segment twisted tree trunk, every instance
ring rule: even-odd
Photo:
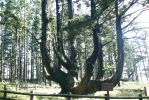
[[[115,3],[116,19],[116,25],[117,41],[117,45],[118,57],[118,61],[116,67],[116,72],[114,76],[113,74],[113,77],[109,79],[105,80],[101,81],[103,80],[90,80],[90,78],[92,75],[94,61],[96,60],[97,56],[99,51],[97,49],[99,48],[95,46],[99,46],[97,34],[93,28],[94,44],[94,51],[92,55],[89,59],[87,59],[86,63],[87,69],[86,73],[84,77],[81,81],[79,85],[78,86],[74,88],[72,92],[74,93],[83,94],[93,93],[97,91],[101,91],[102,89],[102,84],[105,83],[112,83],[114,87],[115,86],[119,83],[119,82],[121,78],[123,70],[124,60],[124,43],[122,30],[121,25],[121,17],[118,13],[118,0],[116,0]],[[94,0],[91,0],[91,4],[95,3],[94,2]],[[93,10],[92,10],[90,11],[95,11]],[[92,59],[91,61],[89,60]],[[90,63],[91,62],[93,63]]]
[[[70,91],[71,91],[71,89],[74,85],[74,80],[72,76],[68,73],[65,73],[56,67],[55,67],[51,64],[51,60],[49,55],[47,45],[46,47],[47,39],[47,32],[48,20],[46,11],[47,1],[48,0],[42,0],[42,32],[40,47],[42,58],[42,62],[45,70],[44,71],[44,72],[46,79],[54,81],[58,83],[59,83],[59,84],[61,87],[61,93],[66,93]]]
[[[65,59],[68,62],[64,62],[64,60],[59,56],[57,51],[56,50],[56,49],[53,51],[57,52],[57,56],[60,61],[63,62],[62,65],[67,68],[68,72],[66,73],[51,64],[51,60],[49,55],[48,53],[48,49],[46,45],[47,39],[47,30],[48,20],[46,10],[47,0],[42,0],[42,33],[40,47],[41,52],[42,56],[42,62],[44,66],[45,69],[44,72],[47,79],[50,80],[57,82],[61,87],[61,93],[64,93],[71,92],[75,94],[84,94],[93,93],[102,89],[102,84],[108,82],[113,83],[114,86],[117,85],[121,78],[122,72],[123,72],[124,54],[124,49],[123,51],[124,45],[123,36],[122,32],[121,23],[121,17],[118,13],[118,1],[116,0],[115,4],[116,18],[116,24],[117,42],[118,59],[118,63],[116,67],[117,68],[116,71],[115,75],[110,79],[102,81],[100,80],[91,80],[91,78],[93,75],[93,66],[95,62],[97,59],[99,51],[99,41],[97,33],[99,33],[98,32],[95,26],[92,30],[93,42],[94,46],[92,54],[86,61],[85,63],[86,68],[85,70],[85,74],[78,86],[74,87],[74,81],[72,73],[68,73],[70,72],[72,70],[68,68],[76,67],[73,65],[72,67],[71,62],[71,61],[66,58],[65,54],[63,55]],[[96,4],[95,0],[91,0],[91,16],[94,20],[94,17],[96,17]]]

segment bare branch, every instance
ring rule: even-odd
[[[125,10],[120,13],[120,16],[123,16],[130,8],[131,7],[139,0],[132,0],[132,1]]]
[[[62,52],[61,52],[64,58],[67,62],[67,63],[72,64],[73,64],[71,61],[66,55],[64,51],[63,44],[63,42],[60,38],[60,43]]]
[[[135,16],[137,17],[133,17],[135,18],[131,20],[127,25],[122,28],[123,29],[127,28],[129,26],[141,15],[145,10],[143,10],[137,15]]]
[[[64,61],[60,55],[60,54],[56,49],[53,43],[53,49],[57,57],[60,61],[60,64],[64,66],[62,67],[64,67],[68,70],[70,70],[69,65],[70,64],[68,64]]]
[[[128,32],[141,30],[145,29],[149,29],[149,27],[143,27],[139,28],[133,28],[122,33],[124,34],[128,33]]]
[[[122,18],[127,18],[125,17],[130,16],[138,12],[138,11],[142,11],[144,9],[145,10],[149,10],[146,8],[142,8],[140,9],[139,9],[135,11],[123,16]]]
[[[101,46],[104,46],[112,42],[113,41],[109,41],[105,43]]]
[[[141,37],[133,36],[134,37],[124,38],[125,39],[135,39],[146,40],[146,37],[142,38]]]

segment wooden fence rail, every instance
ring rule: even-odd
[[[112,97],[106,94],[104,95],[106,96],[97,96],[83,95],[78,95],[67,93],[69,94],[43,94],[33,93],[33,91],[32,91],[29,93],[25,93],[13,91],[8,91],[6,88],[6,86],[4,86],[4,90],[0,90],[0,92],[4,94],[2,98],[1,96],[0,99],[7,100],[16,100],[18,99],[8,98],[7,99],[7,95],[10,94],[25,95],[29,96],[30,98],[30,100],[34,100],[34,97],[37,96],[44,96],[48,97],[46,96],[51,97],[64,97],[68,100],[73,100],[73,98],[87,98],[102,99],[106,100],[119,99],[124,99],[122,100],[127,99],[131,99],[135,100],[133,99],[140,100],[149,99],[149,96],[142,96],[142,94],[137,95],[139,96],[133,97],[128,97],[124,96],[116,97]]]

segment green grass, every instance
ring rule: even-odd
[[[126,97],[134,96],[138,96],[140,94],[144,95],[142,96],[146,95],[144,93],[144,87],[149,87],[149,84],[148,83],[132,82],[124,82],[126,83],[122,83],[121,86],[122,87],[115,86],[117,87],[114,87],[113,91],[110,91],[110,96],[117,96],[115,97],[122,96],[128,96]],[[45,88],[41,89],[41,87],[39,91],[39,88],[35,88],[36,85],[35,84],[31,84],[29,89],[25,90],[26,89],[18,89],[18,92],[26,92],[28,93],[33,90],[34,91],[38,91],[38,93],[45,91],[44,92],[45,94],[49,94],[50,90],[44,91],[45,90],[47,89]],[[49,97],[41,96],[38,96],[34,97],[34,100],[66,100],[65,98],[59,97]],[[8,97],[11,98],[17,98],[19,100],[29,100],[29,96],[18,95],[12,94],[8,94]],[[7,90],[10,90],[15,91],[16,88],[14,84],[7,84]],[[101,92],[97,92],[93,95],[100,96],[104,96],[106,93],[106,91],[99,91]],[[4,88],[4,84],[0,83],[0,90],[3,90]],[[85,100],[96,100],[94,99],[89,99],[85,98],[87,99],[82,99]],[[0,97],[4,96],[3,95],[3,93],[0,93]],[[81,99],[74,99],[77,100],[83,100]]]
[[[120,87],[115,88],[120,91],[118,95],[117,93],[118,96],[138,96],[140,94],[145,95],[144,92],[144,87],[149,87],[149,85],[147,83],[133,82],[129,82],[125,83]]]
[[[128,97],[133,96],[139,96],[137,95],[142,94],[144,96],[145,95],[144,92],[144,87],[149,87],[149,84],[148,83],[134,82],[125,82],[121,84],[121,87],[115,86],[117,87],[114,87],[113,91],[110,91],[110,96],[130,96]],[[106,95],[106,92],[102,92],[104,91],[95,93],[95,95],[104,96],[105,93]]]

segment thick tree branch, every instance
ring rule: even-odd
[[[121,24],[121,15],[118,14],[118,0],[115,1],[115,5],[116,19],[116,26],[117,40],[117,47],[118,57],[118,61],[116,67],[116,72],[112,78],[111,79],[112,82],[115,87],[119,82],[121,78],[123,70],[124,62],[124,45],[123,34]]]
[[[88,87],[90,79],[93,74],[93,65],[95,62],[97,58],[99,49],[99,43],[98,34],[97,36],[98,31],[97,31],[96,27],[92,29],[93,35],[92,33],[93,39],[94,49],[91,56],[86,60],[86,66],[85,64],[86,69],[85,70],[85,74],[81,81],[78,85],[77,87],[73,88],[72,92],[75,93],[82,94],[86,94],[87,92]],[[96,4],[95,0],[91,0],[91,16],[93,19],[96,15]]]
[[[51,64],[51,60],[49,56],[48,55],[48,51],[46,50],[48,50],[46,45],[47,37],[46,33],[47,33],[48,20],[46,11],[47,1],[48,0],[42,0],[42,6],[41,4],[42,8],[42,31],[41,35],[42,33],[41,39],[40,48],[42,56],[42,62],[45,67],[46,67],[47,71],[47,72],[51,73],[52,69],[50,65]]]
[[[116,25],[117,41],[117,46],[118,56],[118,60],[116,68],[116,72],[114,76],[110,79],[104,80],[105,81],[97,80],[90,80],[88,84],[87,89],[86,88],[87,93],[93,93],[97,91],[101,91],[102,89],[102,84],[105,83],[113,83],[114,86],[116,86],[119,82],[121,78],[123,70],[124,58],[124,46],[123,35],[121,25],[121,17],[118,13],[118,0],[116,0],[115,3],[116,19]]]
[[[62,39],[62,35],[60,34],[61,24],[61,16],[60,11],[59,0],[56,0],[56,16],[57,14],[56,18],[57,30],[56,38],[57,36],[57,48],[58,52],[61,52],[61,48],[60,43],[61,45],[60,40],[60,36]],[[57,64],[60,68],[60,61],[58,59]]]
[[[46,70],[50,76],[46,77],[49,81],[51,78],[51,80],[56,82],[59,83],[60,87],[61,85],[61,93],[66,93],[70,91],[71,91],[71,89],[74,85],[74,80],[72,76],[68,73],[66,73],[59,69],[56,68],[58,67],[52,67],[51,64],[51,60],[48,54],[48,50],[46,45],[47,39],[47,33],[46,35],[47,31],[48,21],[46,10],[47,0],[42,0],[42,27],[41,40],[40,47],[42,58],[42,62],[44,66],[46,69]]]
[[[68,71],[72,69],[71,68],[69,64],[64,61],[60,55],[60,54],[55,47],[53,43],[53,49],[59,61],[60,61],[60,65],[61,65],[67,69]]]
[[[102,79],[104,75],[104,72],[103,67],[104,69],[103,62],[103,49],[102,51],[103,47],[101,40],[100,39],[99,46],[98,58],[97,62],[98,60],[98,66],[97,75],[96,79]]]

